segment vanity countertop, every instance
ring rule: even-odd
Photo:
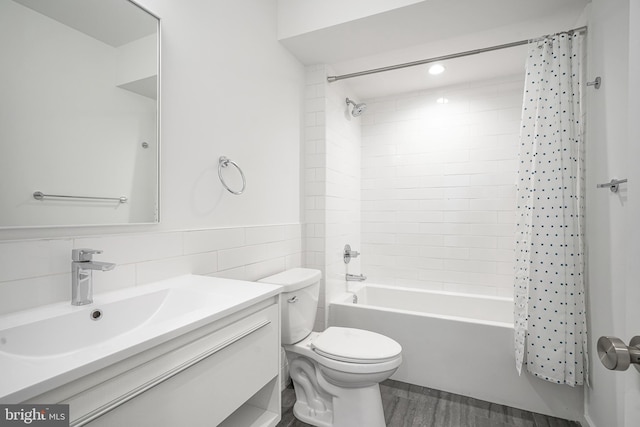
[[[77,307],[66,301],[6,315],[0,317],[0,403],[19,403],[68,383],[225,317],[279,294],[281,290],[280,286],[245,281],[194,275],[185,275],[157,282],[96,295],[93,304]],[[99,315],[103,323],[92,318]]]

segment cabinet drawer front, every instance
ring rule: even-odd
[[[222,329],[207,335],[101,384],[64,402],[71,405],[71,426],[120,426],[124,425],[149,426],[173,426],[177,425],[212,426],[219,423],[274,377],[278,375],[279,341],[278,307],[274,305],[246,317]]]

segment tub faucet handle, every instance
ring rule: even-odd
[[[343,258],[346,265],[350,262],[351,258],[355,258],[359,256],[360,254],[359,252],[351,250],[351,246],[347,243],[344,248]]]

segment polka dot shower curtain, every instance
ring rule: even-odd
[[[520,374],[523,365],[531,374],[548,381],[573,386],[582,384],[587,377],[587,333],[586,329],[583,261],[584,186],[583,105],[582,99],[584,52],[584,33],[561,33],[530,42],[527,62],[520,142],[519,167],[517,183],[515,299],[515,344],[516,366]]]

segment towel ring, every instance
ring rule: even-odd
[[[246,181],[245,176],[243,172],[239,166],[233,161],[222,155],[219,159],[218,172],[219,178],[224,187],[231,193],[235,195],[241,195],[245,191],[246,185]],[[239,191],[235,191],[230,188],[226,183],[223,177],[222,172],[222,168],[229,166],[227,165],[232,164],[237,169],[241,176],[243,182],[242,187]]]

